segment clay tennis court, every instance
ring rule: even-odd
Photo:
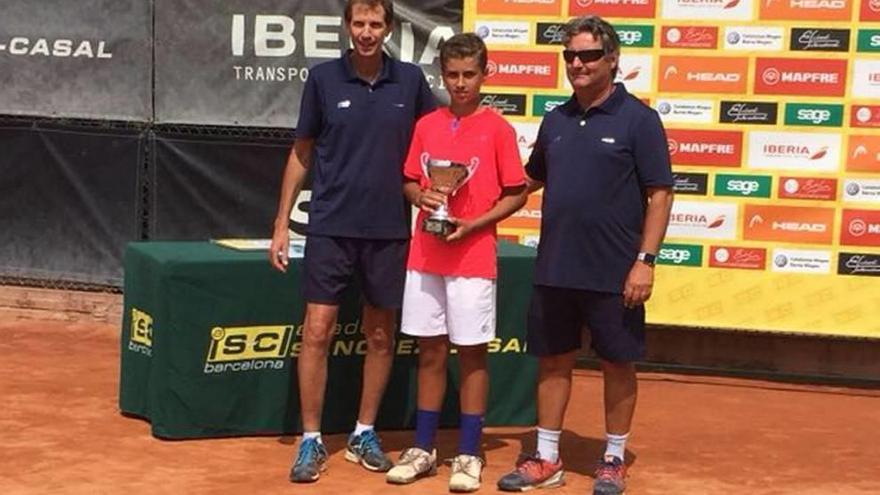
[[[331,453],[329,471],[314,485],[291,485],[286,479],[296,439],[275,436],[189,441],[162,441],[151,436],[148,423],[120,415],[117,406],[119,359],[119,324],[18,319],[22,313],[0,315],[0,397],[0,494],[248,494],[252,493],[377,494],[445,493],[449,467],[441,467],[439,476],[406,487],[388,486],[381,475],[369,473],[343,460],[344,436],[335,435],[324,438]],[[880,391],[853,388],[793,385],[766,381],[645,373],[641,378],[640,400],[627,460],[631,465],[628,494],[880,494]],[[561,444],[567,471],[568,486],[546,493],[569,494],[590,493],[592,464],[605,446],[601,421],[601,379],[595,371],[579,370]],[[495,480],[511,467],[521,449],[534,449],[534,436],[528,428],[489,428],[484,435],[484,450],[488,461],[481,493],[496,492]],[[412,440],[412,432],[384,432],[384,444],[394,457]],[[452,457],[457,433],[446,430],[439,433],[440,456]]]

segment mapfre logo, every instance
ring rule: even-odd
[[[536,230],[540,229],[540,224],[542,216],[541,205],[542,207],[542,196],[538,194],[531,194],[528,198],[525,206],[503,221],[499,225],[499,229],[523,229]]]
[[[132,307],[131,312],[130,338],[127,347],[129,351],[136,352],[148,356],[152,356],[153,319],[149,314],[136,308]]]
[[[714,93],[734,94],[739,93],[745,93],[747,88],[748,58],[742,57],[696,57],[674,56],[660,56],[659,91],[664,92]]]
[[[672,163],[679,165],[695,165],[729,167],[739,167],[742,159],[742,141],[743,135],[741,131],[726,131],[675,129],[667,129],[668,148]]]
[[[846,164],[847,171],[856,172],[863,172],[880,173],[880,135],[850,135],[849,141]]]
[[[561,0],[478,0],[477,5],[477,14],[509,14],[532,15],[548,15],[559,16],[561,13],[561,8],[562,4]]]
[[[832,240],[835,212],[833,208],[775,206],[745,204],[743,238],[749,240],[790,242],[795,243],[830,244]]]
[[[836,200],[837,194],[837,179],[829,178],[795,177],[783,176],[779,178],[778,195],[779,199],[791,199],[824,200],[831,201]]]
[[[571,0],[569,11],[570,16],[595,15],[604,17],[655,18],[656,0]]]
[[[551,88],[557,87],[558,79],[558,55],[554,53],[505,51],[492,50],[489,55],[486,84],[492,86],[505,86]]]
[[[851,108],[851,114],[850,123],[851,127],[880,128],[880,105],[853,105]]]
[[[880,210],[859,210],[843,209],[840,244],[877,247],[880,246]]]
[[[812,96],[844,96],[846,83],[847,60],[825,59],[758,58],[756,64],[755,94],[762,94],[803,95]]]
[[[294,336],[294,328],[290,326],[253,326],[249,327],[214,327],[209,334],[211,339],[203,373],[215,373],[248,371],[265,369],[270,370],[278,370],[283,369],[289,355]]]
[[[661,39],[661,48],[667,48],[716,49],[718,44],[718,26],[666,26],[662,28]]]
[[[850,21],[854,0],[760,0],[759,18],[763,20],[809,20],[832,21]]]
[[[880,21],[880,0],[862,0],[859,19],[862,21],[876,22]]]
[[[762,270],[765,268],[767,256],[765,249],[761,248],[731,247],[729,246],[710,246],[709,266],[715,268],[730,268],[743,269]]]

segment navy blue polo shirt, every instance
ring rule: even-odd
[[[436,103],[422,72],[416,65],[397,61],[383,54],[383,66],[378,78],[372,85],[358,77],[349,59],[350,50],[340,58],[319,64],[312,69],[304,87],[296,137],[315,139],[315,150],[310,167],[312,175],[312,196],[309,208],[308,234],[371,239],[405,239],[409,237],[409,211],[402,193],[403,179],[402,171],[414,124],[420,116],[434,109]]]
[[[646,207],[646,186],[672,187],[673,181],[665,131],[656,112],[626,91],[619,82],[612,94],[600,105],[585,112],[573,96],[544,117],[525,172],[533,179],[544,182],[541,233],[535,272],[535,284],[616,293],[622,293],[625,280],[638,254]]]

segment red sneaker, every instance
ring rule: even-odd
[[[607,456],[600,461],[595,473],[595,478],[593,495],[618,495],[623,493],[625,489],[626,466],[622,459],[615,456]]]
[[[516,469],[502,477],[497,484],[499,489],[505,491],[525,491],[537,488],[548,488],[561,486],[565,484],[561,458],[554,463],[541,459],[536,454],[522,457],[517,463]]]

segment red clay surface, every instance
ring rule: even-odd
[[[343,435],[324,438],[331,452],[329,470],[316,485],[291,485],[286,478],[294,448],[294,438],[265,437],[191,441],[164,441],[151,437],[148,423],[120,415],[117,408],[118,364],[118,325],[6,320],[0,328],[0,494],[247,494],[251,493],[372,494],[402,494],[445,493],[450,468],[442,466],[437,476],[406,487],[386,486],[383,476],[367,472],[343,460]],[[780,384],[771,382],[657,374],[642,374],[640,402],[628,451],[630,494],[880,494],[880,391]],[[568,485],[546,493],[579,494],[590,493],[592,464],[602,451],[601,380],[596,372],[578,370],[562,442]],[[528,428],[488,428],[483,439],[487,461],[481,493],[496,492],[495,481],[511,467],[521,448],[534,449],[534,436]],[[412,432],[383,432],[384,443],[394,457],[412,440]],[[455,430],[439,433],[441,457],[452,457],[456,443]]]

